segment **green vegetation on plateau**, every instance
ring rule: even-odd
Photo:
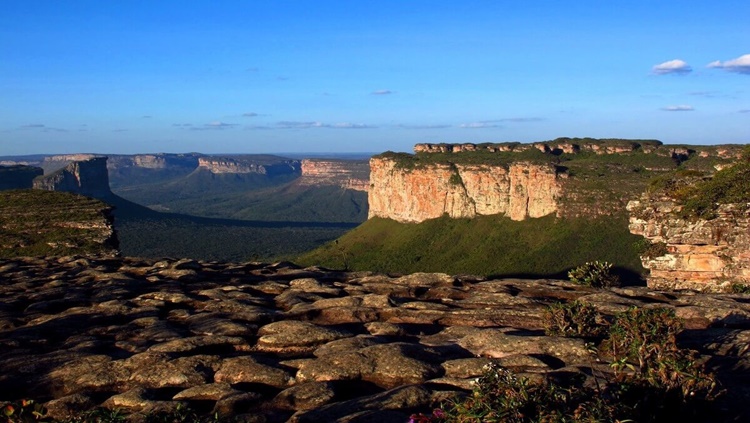
[[[718,172],[710,179],[682,188],[675,193],[678,199],[684,204],[683,215],[707,219],[716,218],[716,211],[719,204],[742,203],[750,203],[750,147],[746,147],[741,158],[735,165]]]
[[[299,264],[397,273],[426,272],[443,272],[451,274],[565,276],[566,271],[583,263],[596,260],[612,262],[617,267],[635,273],[643,272],[639,259],[637,241],[641,238],[628,232],[626,215],[591,218],[560,219],[551,216],[517,222],[501,216],[481,216],[471,219],[454,219],[447,217],[429,220],[418,224],[404,224],[387,219],[373,218],[340,238],[298,258]]]
[[[111,207],[101,201],[69,193],[38,190],[12,190],[0,192],[0,257],[83,254],[111,253],[116,244],[115,239],[107,239],[107,215]]]

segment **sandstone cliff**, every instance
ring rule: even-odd
[[[717,212],[718,217],[712,220],[680,218],[677,214],[682,207],[669,199],[645,199],[630,202],[627,207],[631,214],[629,227],[630,231],[664,247],[642,257],[643,266],[650,270],[648,285],[655,289],[695,289],[703,291],[725,291],[733,284],[741,284],[750,285],[750,204],[730,204],[720,206]]]
[[[111,195],[106,157],[94,157],[86,160],[73,162],[61,169],[51,174],[35,179],[33,185],[34,189],[39,189],[51,191],[61,191],[70,192],[97,198],[102,198]]]
[[[41,168],[19,165],[15,165],[13,166],[0,166],[0,190],[19,189],[25,189],[32,188],[34,178],[43,174],[43,170]]]
[[[508,166],[490,165],[436,164],[411,169],[400,167],[396,160],[377,156],[370,161],[369,217],[389,218],[401,222],[418,222],[439,217],[446,213],[453,218],[469,218],[479,215],[504,214],[514,220],[545,216],[556,212],[561,188],[556,169],[552,165],[523,162],[512,163]]]
[[[301,177],[298,184],[311,186],[320,185],[330,185],[339,186],[345,189],[349,189],[367,192],[369,188],[369,165],[367,161],[353,160],[305,159],[301,161]]]

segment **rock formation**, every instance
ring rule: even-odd
[[[333,185],[348,189],[367,192],[369,188],[369,165],[367,161],[351,160],[311,159],[305,159],[301,161],[301,177],[298,184],[305,185]]]
[[[694,289],[702,291],[720,291],[728,289],[732,284],[750,285],[750,204],[733,204],[720,206],[717,212],[718,217],[712,220],[680,218],[678,213],[682,207],[670,199],[644,199],[630,202],[627,207],[631,215],[629,228],[632,233],[643,236],[653,243],[663,244],[664,248],[656,254],[642,256],[643,267],[649,269],[648,286],[656,289]]]
[[[113,227],[112,207],[97,200],[68,193],[33,190],[0,191],[0,257],[8,257],[28,255],[57,255],[76,253],[115,255],[118,253],[118,240]]]
[[[688,328],[679,336],[680,345],[698,350],[727,392],[722,406],[728,416],[715,416],[717,420],[747,421],[750,396],[750,358],[746,344],[750,338],[750,305],[747,295],[664,293],[639,287],[599,290],[553,280],[485,279],[437,274],[416,274],[397,277],[366,272],[348,273],[315,268],[300,268],[290,264],[232,263],[72,256],[0,260],[0,399],[32,398],[45,404],[54,417],[100,405],[138,413],[175,408],[179,404],[243,421],[274,422],[406,422],[411,412],[429,412],[442,401],[469,391],[486,364],[494,360],[521,376],[537,381],[545,375],[559,379],[582,378],[591,383],[613,371],[606,361],[599,362],[583,340],[543,335],[545,306],[557,301],[581,300],[610,316],[631,306],[672,308]]]
[[[33,188],[51,191],[62,191],[74,193],[97,198],[104,198],[112,194],[109,185],[109,180],[106,157],[96,157],[81,161],[72,162],[65,167],[51,174],[38,178],[34,181]]]
[[[286,160],[275,163],[257,163],[253,161],[230,158],[218,157],[201,157],[198,161],[198,165],[199,169],[204,169],[216,174],[247,174],[254,173],[272,176],[277,175],[299,173],[299,161],[293,160]]]
[[[508,166],[490,165],[436,164],[411,169],[400,167],[397,161],[386,157],[377,157],[370,160],[369,217],[389,218],[401,222],[420,222],[447,214],[455,218],[469,218],[479,215],[504,214],[514,220],[522,220],[529,217],[540,217],[556,212],[558,208],[557,200],[561,189],[556,170],[552,165],[515,162]]]
[[[13,166],[0,166],[0,190],[21,189],[28,189],[33,187],[33,179],[43,174],[42,168],[20,165],[15,165]]]

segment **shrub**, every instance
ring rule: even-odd
[[[696,410],[684,406],[689,403],[698,404],[715,399],[719,393],[713,375],[706,373],[693,351],[679,348],[676,342],[676,336],[682,329],[682,323],[675,315],[674,310],[665,308],[645,309],[633,307],[616,316],[610,329],[608,339],[603,343],[602,350],[611,357],[613,368],[620,382],[622,382],[620,396],[635,403],[642,413],[657,415],[673,408],[687,414]]]
[[[616,275],[612,273],[612,264],[607,262],[593,261],[595,262],[588,262],[583,265],[573,269],[568,272],[568,276],[571,281],[577,284],[599,288],[617,286],[619,285],[619,279]]]
[[[601,323],[602,317],[594,306],[586,304],[576,300],[570,303],[555,303],[549,306],[545,312],[544,319],[545,331],[547,335],[554,336],[589,337],[600,337],[604,332],[605,328]]]
[[[534,422],[615,422],[618,405],[608,404],[591,390],[583,387],[562,387],[553,383],[531,384],[527,378],[518,378],[510,371],[494,363],[487,365],[482,376],[477,380],[472,394],[465,399],[448,403],[438,412],[433,412],[433,416],[411,416],[414,423],[439,422],[459,422],[466,423],[503,422],[511,423]]]

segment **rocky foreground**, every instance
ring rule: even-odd
[[[491,359],[532,380],[548,374],[561,379],[579,375],[594,380],[612,369],[592,355],[582,339],[545,336],[543,319],[547,305],[557,301],[581,300],[610,315],[631,307],[672,307],[687,326],[679,340],[682,346],[697,349],[727,392],[721,405],[730,419],[749,419],[745,406],[750,398],[750,295],[655,292],[644,287],[598,290],[553,280],[485,279],[437,274],[416,274],[398,277],[362,272],[352,273],[297,267],[291,264],[229,263],[73,256],[0,260],[0,400],[31,398],[44,402],[54,416],[101,405],[139,413],[171,408],[182,402],[197,410],[250,422],[406,422],[412,412],[428,412],[442,400],[470,390],[472,382]]]

